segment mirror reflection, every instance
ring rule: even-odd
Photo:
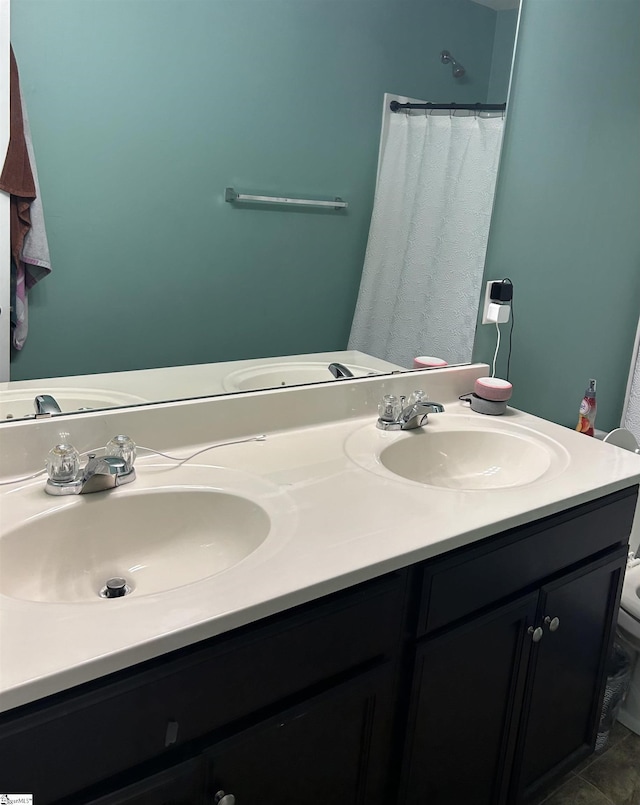
[[[439,126],[495,125],[496,116],[471,113],[388,112],[385,92],[404,100],[465,104],[505,102],[518,10],[501,0],[188,0],[11,0],[11,36],[30,125],[53,271],[29,291],[28,331],[22,349],[11,349],[10,384],[3,385],[0,418],[32,415],[35,394],[57,395],[62,411],[171,399],[332,379],[329,364],[341,363],[355,376],[410,367],[413,355],[437,355],[452,363],[470,359],[493,187],[485,177],[460,200],[451,194],[462,161],[455,154],[438,176],[399,165],[400,153],[414,158],[431,142],[441,148]],[[422,274],[421,259],[444,243],[438,277],[418,292],[398,267]],[[346,208],[251,201],[224,201],[228,186],[238,193],[281,198],[347,202]],[[414,193],[414,204],[397,205],[398,184],[384,185],[389,176],[401,177],[404,186],[436,189],[429,197]],[[411,126],[415,118],[433,123],[418,145]],[[455,307],[453,323],[446,304],[463,289],[468,301]],[[397,335],[401,345],[381,344],[381,334]],[[476,212],[470,221],[461,217],[472,197]],[[446,227],[425,234],[426,222],[437,220]],[[380,192],[369,236],[376,183]],[[497,170],[499,140],[490,166]],[[396,149],[385,162],[385,143]],[[397,302],[409,298],[408,311]]]

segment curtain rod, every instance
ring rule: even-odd
[[[447,110],[493,111],[504,111],[506,108],[506,103],[498,104],[484,104],[480,103],[472,104],[458,104],[454,103],[446,104],[424,103],[400,103],[394,100],[390,104],[391,111],[395,112],[404,109],[424,109]]]

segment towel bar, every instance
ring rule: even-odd
[[[277,204],[288,204],[334,208],[335,209],[346,209],[349,203],[342,201],[338,196],[333,200],[326,200],[306,199],[257,195],[241,194],[237,192],[231,187],[225,188],[225,202],[253,202]]]

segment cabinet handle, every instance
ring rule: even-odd
[[[559,618],[555,617],[551,618],[549,615],[544,618],[544,624],[548,626],[550,632],[554,632],[558,630],[560,623]]]
[[[528,628],[528,632],[532,637],[532,641],[535,643],[539,642],[542,638],[544,633],[542,627],[535,627],[531,626]]]
[[[214,805],[235,805],[235,796],[232,794],[228,794],[223,790],[219,790],[214,796]]]
[[[173,744],[176,743],[178,736],[179,725],[177,721],[168,721],[167,724],[165,739],[165,747],[168,747]]]

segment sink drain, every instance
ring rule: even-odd
[[[100,597],[109,599],[122,597],[131,592],[131,587],[127,584],[125,579],[120,577],[115,577],[107,580],[106,584],[99,592]]]

